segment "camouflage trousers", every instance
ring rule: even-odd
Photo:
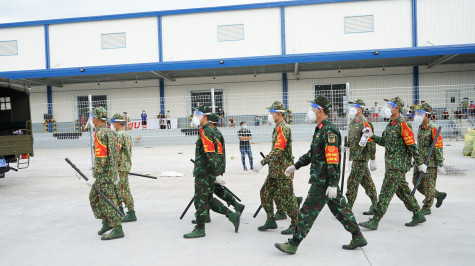
[[[364,188],[366,193],[369,197],[373,205],[376,205],[378,201],[377,198],[377,192],[369,170],[367,161],[353,161],[352,163],[351,170],[350,174],[347,180],[347,189],[346,196],[348,203],[349,208],[352,209],[358,193],[359,183]]]
[[[130,189],[128,177],[128,173],[119,173],[120,180],[116,187],[118,198],[119,205],[120,207],[124,203],[129,212],[130,211],[134,211],[134,202]]]
[[[121,221],[122,219],[118,213],[114,210],[98,192],[91,188],[89,195],[89,199],[92,210],[96,219],[99,219],[107,221],[109,225],[115,228],[121,225]],[[94,185],[115,205],[118,209],[118,201],[116,191],[114,184],[99,184],[96,178]]]
[[[194,205],[196,210],[195,215],[197,223],[197,228],[205,228],[205,224],[206,218],[209,214],[210,209],[216,212],[227,216],[228,217],[232,212],[226,207],[218,200],[213,197],[214,189],[215,177],[207,176],[201,177],[195,177],[195,182]]]
[[[425,198],[423,201],[423,208],[430,209],[433,204],[434,198],[440,193],[435,189],[436,185],[437,173],[437,167],[427,167],[427,173],[423,174],[421,181],[417,189],[419,192],[425,196]],[[416,185],[419,174],[419,170],[415,167],[413,178],[413,184]]]
[[[352,212],[349,208],[344,197],[342,195],[341,190],[337,187],[337,197],[333,199],[329,199],[326,195],[327,186],[317,186],[316,184],[312,184],[308,192],[307,198],[306,198],[300,211],[296,230],[293,236],[294,241],[300,243],[308,234],[314,222],[323,208],[327,204],[333,215],[337,218],[347,231],[355,235],[361,233],[358,225]]]
[[[262,187],[260,191],[261,204],[267,214],[267,219],[271,219],[274,218],[274,211],[273,202],[275,198],[277,206],[282,206],[282,210],[288,214],[291,219],[291,225],[296,225],[298,217],[298,206],[293,187],[293,181],[292,179],[277,177],[279,178],[271,178],[268,176]]]
[[[376,210],[374,218],[381,220],[388,208],[390,202],[395,193],[398,198],[402,200],[406,208],[410,211],[415,213],[419,211],[419,206],[415,197],[411,195],[411,191],[405,178],[405,172],[400,170],[392,169],[387,169],[385,173],[385,177],[382,185]]]
[[[236,202],[236,200],[232,194],[227,191],[224,187],[217,183],[215,183],[214,186],[214,194],[226,202],[228,206],[234,206],[234,205]]]

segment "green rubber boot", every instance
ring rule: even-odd
[[[299,244],[294,241],[293,238],[290,238],[286,243],[278,244],[280,243],[275,243],[274,246],[279,250],[285,253],[293,255],[295,254],[298,248]]]
[[[187,239],[203,237],[206,235],[205,232],[205,228],[199,228],[195,227],[192,232],[191,232],[182,236]]]
[[[368,211],[363,212],[363,215],[374,215],[375,213],[376,208],[376,204],[375,204],[371,206]]]
[[[303,197],[296,197],[298,205],[298,209],[300,209],[302,201],[303,201]]]
[[[228,218],[233,224],[235,229],[235,233],[237,233],[239,229],[240,221],[240,217],[241,213],[237,211],[235,212],[230,214]]]
[[[405,226],[409,226],[410,227],[415,226],[420,223],[424,223],[426,220],[423,213],[420,211],[416,213],[418,214],[414,214],[412,219],[411,222],[405,224]]]
[[[128,222],[132,222],[137,221],[136,214],[135,216],[135,211],[129,211],[122,221],[124,223]]]
[[[112,232],[106,235],[101,237],[101,240],[111,240],[115,239],[122,238],[124,237],[124,233],[121,225],[116,228],[113,229]]]
[[[295,233],[296,227],[297,226],[290,225],[288,228],[282,231],[281,232],[282,235],[293,235],[294,231]]]
[[[287,219],[287,216],[285,212],[277,212],[274,217],[276,221],[279,220],[283,220]]]
[[[233,205],[236,211],[242,214],[245,208],[245,205],[241,204],[240,203],[236,201],[234,205]]]
[[[365,246],[367,245],[367,241],[366,240],[362,234],[358,234],[360,235],[353,235],[351,242],[347,245],[343,245],[342,248],[346,250],[352,250],[356,248]]]
[[[424,216],[429,215],[431,214],[431,210],[426,208],[422,208],[421,211]]]
[[[272,219],[268,219],[263,226],[259,226],[258,229],[260,231],[265,231],[269,229],[275,229],[277,228],[277,224],[276,223],[275,218],[270,218]]]
[[[370,220],[365,222],[359,223],[359,225],[365,228],[372,230],[377,230],[379,225],[380,219],[370,218]]]
[[[206,223],[210,223],[211,221],[209,214],[206,219]],[[194,220],[192,220],[192,224],[197,224],[197,222],[194,218]]]
[[[106,220],[103,220],[102,223],[102,227],[98,232],[99,235],[101,235],[110,230],[113,229],[108,223]]]
[[[442,205],[443,201],[447,196],[447,193],[443,192],[439,192],[436,198],[437,202],[436,200],[436,208],[438,208]]]

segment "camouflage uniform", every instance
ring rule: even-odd
[[[440,135],[435,145],[428,164],[427,172],[423,176],[417,190],[426,197],[423,201],[423,209],[430,209],[435,198],[439,195],[439,191],[435,190],[437,175],[437,167],[442,167],[444,159],[443,154],[443,147],[442,136]],[[428,154],[432,143],[437,133],[437,129],[433,123],[430,120],[426,126],[419,126],[418,137],[417,136],[419,152],[423,156]],[[416,185],[420,172],[415,166],[413,177],[413,184]],[[431,106],[426,103],[421,105],[421,109],[429,113],[433,112]]]
[[[387,210],[390,202],[395,193],[403,202],[406,208],[414,213],[415,215],[419,213],[419,206],[415,197],[411,195],[411,191],[406,180],[405,175],[411,168],[411,158],[414,157],[416,165],[423,164],[422,158],[419,154],[412,130],[411,124],[406,122],[403,117],[398,117],[397,119],[388,123],[381,137],[374,135],[370,137],[379,145],[385,147],[385,176],[380,193],[376,211],[373,219],[381,220]],[[390,100],[390,101],[396,104],[402,110],[404,103],[398,96]]]
[[[296,169],[310,164],[310,178],[309,183],[311,186],[299,214],[297,228],[293,236],[293,243],[299,244],[308,234],[315,220],[325,205],[327,204],[331,212],[342,224],[346,230],[356,236],[362,236],[361,232],[353,214],[341,192],[338,186],[340,175],[340,155],[341,137],[339,131],[331,121],[327,118],[322,121],[315,129],[309,151],[305,154],[301,156],[295,164]],[[331,103],[325,96],[319,95],[312,103],[317,104],[327,112],[331,106]],[[326,191],[329,186],[332,187],[337,187],[337,194],[336,198],[331,199],[326,196]]]
[[[116,192],[114,182],[118,176],[117,168],[118,154],[118,142],[115,134],[111,129],[107,128],[104,125],[97,128],[95,134],[95,161],[93,173],[95,180],[94,185],[118,208],[118,201]],[[101,219],[107,222],[111,227],[116,228],[121,225],[121,218],[117,212],[92,188],[89,195],[90,204],[96,219]],[[107,112],[103,107],[99,107],[94,110],[93,114],[96,118],[103,119],[107,119]]]
[[[260,191],[261,204],[267,214],[267,220],[275,219],[274,218],[273,200],[276,199],[276,204],[281,205],[283,210],[287,213],[292,220],[291,222],[291,226],[296,226],[298,217],[298,206],[293,187],[293,174],[288,178],[284,173],[287,167],[293,165],[291,130],[284,120],[274,127],[272,138],[272,150],[261,162],[262,165],[269,164],[269,173]],[[277,101],[268,109],[282,110],[286,110],[285,106],[281,103]]]
[[[362,128],[369,127],[374,130],[371,122],[367,121],[365,117],[362,115],[354,118],[350,123],[349,128],[349,142],[348,142],[350,150],[349,160],[352,161],[351,171],[347,181],[347,189],[346,196],[349,208],[352,209],[358,193],[358,187],[360,182],[366,193],[370,198],[373,206],[375,207],[377,203],[377,192],[368,167],[368,160],[375,160],[376,146],[373,140],[369,139],[365,147],[360,147],[359,142],[362,136]],[[364,106],[364,102],[358,98],[356,101],[350,103],[360,104]]]
[[[218,145],[215,131],[211,127],[208,123],[200,129],[196,143],[195,156],[195,161],[193,173],[195,180],[194,204],[196,209],[195,215],[197,224],[196,228],[204,229],[206,218],[209,214],[209,208],[216,212],[228,216],[233,213],[218,200],[213,197],[214,187],[216,176],[221,174],[223,170],[216,148]],[[209,107],[202,107],[199,109],[204,113],[210,113]]]
[[[134,211],[134,201],[130,189],[128,177],[128,173],[130,172],[132,161],[131,163],[132,149],[132,139],[128,132],[125,129],[126,123],[121,121],[120,124],[124,126],[116,133],[119,145],[119,155],[118,164],[119,174],[120,180],[116,187],[120,207],[124,203],[129,211]],[[117,119],[124,120],[123,116],[117,113],[118,114],[114,114],[113,119]]]

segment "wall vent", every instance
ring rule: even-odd
[[[101,48],[104,49],[109,49],[126,48],[126,33],[124,32],[122,33],[114,33],[102,34],[101,37]]]
[[[242,24],[237,24],[233,25],[219,25],[217,28],[217,38],[218,42],[229,41],[235,41],[244,40],[244,25]]]
[[[16,40],[11,40],[13,41],[0,41],[0,56],[7,56],[14,55],[18,55],[18,45]]]
[[[374,20],[373,15],[367,15],[363,16],[355,16],[345,17],[344,20],[344,26],[345,34],[352,33],[356,33],[373,32],[374,30]]]

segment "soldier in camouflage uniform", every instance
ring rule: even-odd
[[[118,151],[118,142],[115,133],[110,129],[105,127],[107,119],[107,111],[102,107],[98,107],[93,110],[92,117],[92,122],[96,130],[94,137],[95,139],[94,143],[95,157],[93,174],[93,178],[88,181],[88,184],[92,186],[92,183],[118,208],[118,202],[115,187],[119,180],[117,169]],[[101,238],[103,240],[108,240],[125,237],[121,225],[121,216],[92,188],[89,195],[90,204],[96,219],[101,219],[103,224],[102,228],[97,232],[101,235],[110,230],[113,229],[111,233]]]
[[[385,147],[385,167],[386,171],[379,197],[379,201],[373,219],[359,224],[363,227],[373,230],[377,229],[380,221],[384,215],[394,194],[402,200],[408,210],[413,212],[413,217],[411,222],[404,224],[407,226],[413,226],[426,221],[424,216],[420,209],[415,197],[411,195],[411,191],[406,180],[405,175],[411,168],[411,157],[413,157],[420,171],[426,172],[427,168],[423,163],[423,159],[419,153],[415,140],[411,125],[405,121],[401,114],[404,103],[400,97],[396,97],[389,100],[385,100],[386,104],[382,110],[380,116],[391,119],[383,132],[382,137],[376,136],[370,128],[364,128],[364,134],[372,139],[379,145]]]
[[[134,209],[134,201],[130,189],[128,177],[131,168],[132,144],[132,139],[128,132],[125,129],[125,121],[124,117],[120,113],[116,113],[111,120],[111,122],[116,130],[116,133],[119,145],[119,151],[118,168],[120,180],[116,187],[118,196],[119,204],[119,208],[123,213],[123,203],[126,206],[128,211],[126,216],[122,222],[131,222],[137,220]]]
[[[215,131],[211,127],[208,122],[208,117],[211,113],[210,107],[205,106],[200,106],[194,113],[192,122],[195,127],[202,126],[198,133],[198,138],[196,142],[195,155],[195,163],[193,173],[195,180],[194,204],[196,209],[195,215],[197,224],[192,232],[184,235],[184,238],[196,238],[205,236],[205,228],[206,218],[208,217],[210,208],[216,212],[225,215],[232,222],[237,233],[239,228],[240,212],[233,212],[228,209],[218,200],[213,197],[214,186],[216,178],[223,170],[217,150],[218,144]]]
[[[273,200],[278,199],[276,202],[281,205],[283,209],[291,217],[291,225],[280,233],[285,234],[291,234],[295,231],[298,215],[298,204],[294,194],[293,181],[293,175],[287,176],[283,173],[287,167],[293,164],[292,148],[291,129],[285,121],[284,116],[286,109],[282,102],[275,101],[269,109],[269,121],[276,123],[272,137],[272,150],[261,162],[254,166],[253,172],[259,172],[265,164],[269,164],[269,172],[260,192],[261,204],[267,214],[267,220],[263,226],[258,227],[258,231],[265,231],[269,229],[276,229],[277,225],[274,217]]]
[[[370,169],[368,169],[368,161],[371,160],[371,171],[376,170],[375,156],[376,150],[375,144],[373,140],[369,139],[364,147],[358,145],[363,134],[362,131],[364,127],[370,127],[373,131],[373,126],[363,115],[363,110],[365,106],[364,100],[357,99],[353,102],[349,102],[350,106],[349,114],[351,121],[349,127],[349,137],[348,142],[350,151],[349,160],[352,161],[350,174],[347,181],[347,189],[346,196],[349,208],[352,209],[358,193],[358,187],[360,183],[365,190],[366,194],[370,197],[372,204],[369,211],[362,213],[365,215],[373,215],[378,201],[377,198],[377,192],[370,173]]]
[[[208,116],[209,120],[211,126],[215,132],[217,139],[217,151],[221,164],[221,169],[218,176],[216,177],[216,181],[214,187],[214,194],[226,202],[228,206],[233,206],[235,210],[242,214],[243,210],[244,210],[245,206],[236,201],[233,195],[227,191],[224,187],[225,182],[221,176],[225,173],[226,163],[225,141],[222,134],[216,125],[218,124],[219,118],[217,114],[213,113]],[[211,220],[209,214],[205,222],[209,223]],[[196,220],[192,220],[192,224],[196,224]]]
[[[429,160],[427,173],[423,174],[422,179],[417,189],[421,193],[426,196],[423,202],[423,206],[421,210],[424,215],[432,214],[430,209],[433,203],[434,198],[437,198],[436,208],[440,207],[447,194],[444,192],[440,192],[435,189],[436,185],[437,173],[444,174],[445,172],[443,165],[444,158],[443,157],[443,143],[442,136],[439,135]],[[416,110],[416,114],[414,120],[416,125],[420,125],[417,138],[418,142],[419,153],[422,155],[427,155],[434,140],[437,133],[437,129],[434,124],[430,120],[432,109],[429,104],[425,103],[421,105],[419,110]],[[420,172],[418,169],[414,169],[413,180],[413,184],[416,185]]]
[[[290,175],[296,170],[302,167],[310,164],[310,178],[309,182],[311,185],[306,199],[299,213],[297,228],[293,235],[287,242],[282,244],[276,243],[275,247],[281,251],[290,254],[295,254],[301,241],[307,236],[315,220],[325,205],[327,205],[332,213],[342,224],[346,230],[352,234],[352,240],[349,245],[343,245],[343,249],[353,249],[367,245],[367,241],[362,234],[353,214],[346,202],[338,186],[340,175],[340,153],[341,139],[340,132],[328,118],[328,114],[329,110],[332,105],[329,99],[322,95],[318,95],[311,103],[306,120],[317,123],[310,148],[306,154],[302,155],[295,165],[290,166],[285,170],[285,175]]]

